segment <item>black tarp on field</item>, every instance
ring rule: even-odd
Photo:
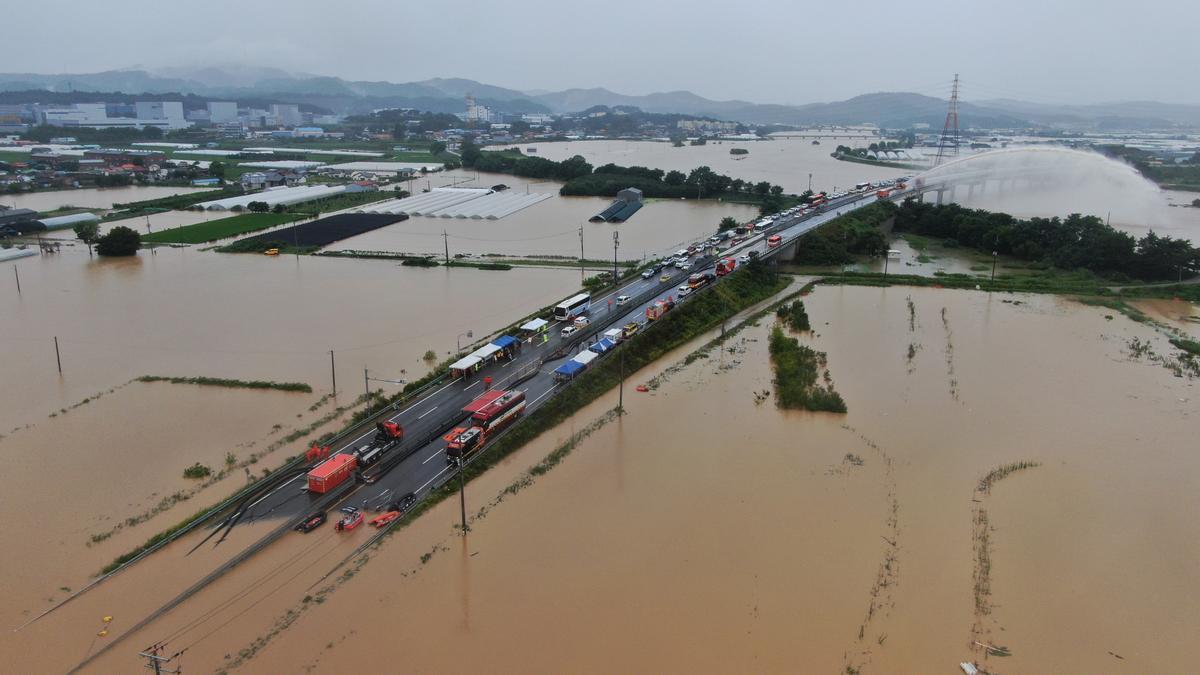
[[[352,213],[331,216],[258,235],[241,240],[235,243],[238,248],[249,248],[261,245],[265,248],[271,248],[266,244],[307,247],[322,247],[337,241],[351,237],[408,219],[407,214],[360,214]]]

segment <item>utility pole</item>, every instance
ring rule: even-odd
[[[364,367],[364,382],[365,394],[366,398],[367,410],[369,411],[371,407],[369,384],[368,369]]]
[[[57,336],[54,336],[54,341],[56,354],[56,358],[58,367],[58,371],[61,376],[62,373],[61,359],[59,345],[58,341]]]
[[[581,225],[579,228],[580,250],[580,257],[581,277],[584,273],[584,262],[585,258],[584,247],[584,227]]]
[[[457,460],[460,488],[460,503],[462,530],[465,537],[468,531],[468,527],[465,506],[465,480],[464,473],[465,467],[462,456],[458,456]]]
[[[619,231],[614,231],[613,234],[614,256],[613,263],[613,282],[614,286],[618,283],[617,260],[617,252],[619,245]]]
[[[808,192],[810,192],[811,194],[812,188],[812,178],[813,174],[810,172],[808,175]]]
[[[445,250],[445,261],[448,265],[450,261],[448,251],[448,235],[446,230],[444,228],[443,234]]]
[[[155,675],[178,674],[183,672],[181,666],[177,666],[173,668],[168,668],[165,666],[182,654],[183,651],[178,652],[169,657],[160,656],[160,652],[165,645],[164,643],[158,643],[139,653],[140,657],[146,658],[148,662],[145,667],[155,673]]]
[[[620,353],[620,372],[621,374],[619,386],[619,397],[618,408],[619,414],[624,414],[623,403],[623,386],[625,378],[625,358],[624,360],[625,350],[621,348]]]
[[[335,396],[337,391],[336,384],[336,371],[334,357],[334,350],[329,350],[331,370],[331,376],[333,393]]]
[[[21,289],[19,277],[19,272],[15,264],[13,268],[16,279],[16,283],[18,295],[21,295]]]

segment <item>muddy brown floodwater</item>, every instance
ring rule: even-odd
[[[155,186],[124,186],[107,188],[84,188],[72,190],[54,190],[15,195],[7,194],[0,197],[0,203],[15,208],[27,208],[39,211],[48,211],[67,206],[92,209],[110,209],[114,203],[122,203],[155,199],[192,192],[211,191],[212,188],[171,187]]]
[[[459,506],[449,499],[388,541],[356,575],[320,601],[301,602],[333,556],[321,552],[334,540],[294,537],[131,640],[130,646],[171,636],[178,648],[189,644],[190,668],[241,665],[244,672],[348,672],[396,662],[415,672],[847,672],[953,672],[960,661],[977,660],[994,672],[1179,672],[1200,624],[1200,535],[1194,382],[1129,353],[1128,341],[1137,337],[1166,354],[1166,341],[1154,328],[1059,298],[926,289],[820,287],[805,301],[816,332],[799,339],[827,353],[833,382],[851,409],[847,416],[777,411],[771,397],[757,405],[752,392],[772,389],[764,323],[731,339],[729,348],[672,373],[651,394],[632,391],[690,348],[630,377],[626,416],[592,431],[557,468],[510,494],[503,494],[534,463],[616,403],[608,394],[468,486],[473,531],[464,539],[453,533]],[[310,571],[289,567],[262,597],[237,595],[258,575],[325,555]],[[973,592],[980,575],[978,511],[989,515],[985,612]],[[71,647],[82,654],[93,628],[71,628],[70,612],[27,637],[35,643],[56,628],[75,633]],[[988,493],[976,489],[987,472],[1020,460],[1041,464],[997,480]],[[96,673],[134,668],[132,647],[97,661]],[[987,657],[974,641],[1009,649],[1011,657]],[[367,535],[355,533],[334,550],[344,551]],[[108,607],[99,593],[85,611]]]
[[[0,381],[23,383],[0,391],[0,434],[26,424],[44,422],[49,413],[140,375],[185,375],[309,382],[321,395],[331,388],[329,351],[334,349],[340,389],[356,395],[362,391],[364,367],[384,379],[416,379],[430,367],[421,356],[432,348],[441,362],[469,330],[478,338],[573,292],[580,279],[578,270],[520,268],[508,271],[410,268],[392,262],[303,257],[218,254],[191,248],[163,248],[124,259],[89,259],[86,250],[75,246],[57,255],[16,260],[23,292],[18,296],[12,278],[0,287],[0,344],[6,357],[0,360]],[[53,337],[59,340],[64,375],[57,374]]]

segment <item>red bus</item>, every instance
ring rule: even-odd
[[[472,420],[475,425],[483,427],[488,432],[504,425],[522,413],[525,407],[525,393],[518,390],[504,391],[500,396],[495,398],[472,414]]]

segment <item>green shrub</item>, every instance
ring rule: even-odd
[[[846,413],[847,408],[843,399],[828,382],[828,374],[825,370],[826,385],[822,386],[819,380],[825,365],[825,354],[799,344],[795,338],[785,336],[780,327],[776,325],[772,330],[769,342],[769,350],[775,370],[776,405],[781,408]]]
[[[185,478],[194,479],[199,479],[207,477],[212,473],[210,468],[197,462],[184,470],[183,474]]]

